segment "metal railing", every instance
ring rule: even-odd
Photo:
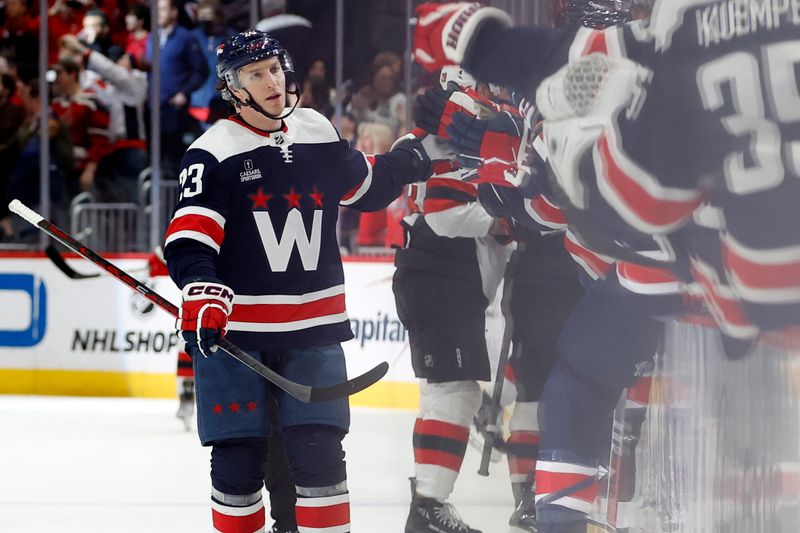
[[[70,218],[70,232],[92,249],[102,252],[131,252],[144,251],[146,247],[144,243],[143,232],[143,218],[140,206],[135,203],[89,203],[78,203],[71,209]]]

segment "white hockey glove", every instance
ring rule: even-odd
[[[217,350],[216,345],[225,334],[228,318],[233,308],[234,293],[230,288],[220,283],[209,281],[197,281],[185,285],[182,292],[183,299],[176,325],[178,331],[187,345],[187,351],[194,348],[200,351],[203,356],[207,357]]]
[[[585,200],[577,169],[583,154],[592,147],[605,128],[610,126],[618,113],[624,110],[629,117],[635,116],[644,100],[645,92],[644,87],[652,75],[651,71],[637,63],[625,58],[610,58],[604,54],[594,53],[570,63],[542,82],[536,92],[536,104],[544,119],[544,136],[547,143],[548,159],[559,183],[575,208],[586,209]]]
[[[511,26],[512,21],[509,15],[500,9],[482,6],[476,2],[435,3],[427,1],[416,8],[417,19],[413,45],[414,60],[429,71],[434,71],[445,65],[462,62],[466,55],[472,40],[485,22],[494,20],[505,26]]]

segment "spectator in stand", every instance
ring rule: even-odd
[[[113,61],[117,61],[123,54],[125,50],[113,43],[109,22],[106,14],[99,9],[91,9],[84,15],[82,23],[82,29],[77,35],[78,39],[85,43],[91,50],[96,51]]]
[[[360,122],[379,122],[388,125],[391,129],[395,137],[401,135],[406,115],[406,96],[399,88],[400,77],[396,61],[392,58],[395,54],[383,53],[378,55],[371,65],[372,75],[372,84],[364,86],[352,96],[348,109]]]
[[[39,174],[40,140],[39,135],[41,102],[39,96],[38,79],[34,78],[27,84],[21,85],[19,91],[25,114],[24,121],[17,133],[14,142],[21,150],[19,156],[11,167],[11,176],[2,205],[6,205],[13,199],[19,199],[28,205],[36,207],[40,204],[40,179]],[[50,116],[48,121],[50,145],[49,188],[50,202],[53,210],[51,217],[54,221],[59,219],[63,210],[60,207],[63,191],[63,169],[72,168],[72,148],[68,130],[56,117]],[[31,227],[16,217],[7,216],[0,217],[0,240],[18,238],[25,241],[28,234],[31,239],[38,239],[38,232],[30,232]]]
[[[301,106],[316,110],[330,120],[334,112],[333,106],[331,102],[331,88],[327,81],[323,78],[307,78],[303,83],[303,89],[301,99]]]
[[[161,151],[163,159],[163,165],[167,172],[177,176],[177,170],[184,152],[192,140],[191,136],[193,129],[197,129],[197,124],[188,112],[191,94],[203,85],[209,75],[208,65],[198,42],[189,30],[177,24],[179,12],[179,0],[158,0],[158,22],[160,29],[160,85]]]
[[[125,26],[128,33],[125,48],[125,52],[131,59],[134,68],[144,71],[149,70],[149,63],[146,56],[147,47],[150,36],[148,29],[149,27],[149,11],[147,7],[142,4],[135,3],[131,5],[128,12],[125,17]]]
[[[52,77],[52,87],[55,98],[52,103],[53,113],[68,127],[73,146],[74,167],[66,171],[66,189],[70,197],[80,191],[90,190],[94,186],[96,170],[102,158],[109,152],[110,142],[108,129],[110,120],[108,111],[102,104],[96,94],[82,88],[80,82],[82,68],[80,63],[66,58],[59,61],[47,75]]]
[[[313,28],[312,22],[300,15],[286,13],[286,0],[261,0],[261,13],[264,18],[256,24],[256,29],[268,33],[287,49],[291,51],[292,60],[300,83],[304,81],[302,74],[306,72],[311,61],[311,55],[314,51]]]
[[[209,74],[204,84],[191,95],[190,113],[198,120],[208,126],[212,124],[209,120],[210,104],[213,99],[220,96],[216,88],[217,79],[216,70],[216,48],[229,37],[235,34],[235,30],[226,25],[224,11],[217,0],[202,0],[197,7],[197,17],[198,27],[192,31],[200,47],[204,52],[209,71]]]
[[[67,34],[77,34],[82,28],[82,21],[86,8],[86,3],[90,0],[55,0],[49,11],[48,30],[48,64],[54,64],[58,62],[60,46],[60,38]],[[40,18],[36,17],[36,27],[38,28]]]
[[[89,48],[72,35],[65,35],[62,39],[62,56],[84,62],[87,68],[81,78],[81,86],[95,93],[110,113],[109,133],[112,143],[97,172],[95,183],[100,199],[107,202],[136,202],[138,194],[138,176],[147,165],[146,139],[144,109],[148,93],[148,86],[146,73],[132,68],[128,55],[122,55],[116,63],[98,51]]]
[[[25,111],[21,106],[14,104],[12,100],[16,91],[16,81],[10,74],[1,74],[0,79],[0,162],[0,191],[6,191],[13,164],[19,154],[19,148],[16,142],[16,135],[25,117]],[[6,201],[0,205],[0,218],[4,218],[8,214]]]
[[[0,27],[0,56],[12,61],[24,72],[33,74],[37,65],[37,57],[38,43],[36,35],[38,33],[37,22],[30,14],[30,0],[5,0],[5,19]]]
[[[397,199],[389,207],[373,212],[361,212],[356,242],[358,247],[389,247],[392,243],[402,245],[403,239],[403,232],[399,222],[402,216],[396,217],[397,205]],[[356,149],[365,153],[384,153],[390,149],[395,139],[393,132],[386,124],[366,122],[359,125]],[[404,205],[402,200],[399,205],[402,211]],[[394,221],[393,225],[388,223],[390,217]],[[390,207],[393,215],[389,215]]]

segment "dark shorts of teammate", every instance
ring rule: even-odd
[[[409,333],[412,366],[416,376],[435,383],[470,380],[489,381],[490,369],[485,337],[485,312],[489,302],[483,293],[480,277],[470,276],[444,275],[427,271],[410,269],[399,267],[394,274],[393,289],[399,318]]]
[[[516,377],[518,401],[530,402],[539,401],[546,381],[558,357],[558,340],[565,323],[585,292],[579,281],[577,266],[559,242],[557,247],[548,246],[543,250],[529,247],[520,259],[517,277],[514,282],[511,304],[511,312],[514,321],[512,364]]]

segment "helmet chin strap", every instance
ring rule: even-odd
[[[248,100],[243,102],[237,99],[240,105],[250,107],[269,119],[276,120],[281,120],[289,116],[296,108],[300,100],[298,92],[287,91],[286,102],[287,107],[289,103],[288,98],[288,94],[295,94],[297,97],[294,103],[287,113],[276,116],[264,110],[262,106],[256,103],[251,93],[246,88],[242,87],[241,90],[245,92],[248,96]]]

